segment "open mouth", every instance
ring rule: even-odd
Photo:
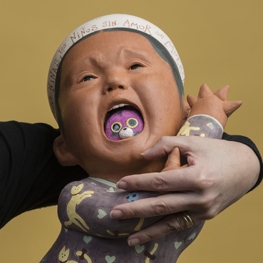
[[[109,110],[105,118],[104,126],[104,130],[106,135],[108,139],[113,140],[121,140],[135,136],[142,132],[144,126],[144,122],[141,114],[139,110],[134,107],[130,105],[124,104],[119,104],[114,106],[111,110]]]

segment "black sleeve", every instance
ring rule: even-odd
[[[60,134],[57,130],[46,124],[32,124],[20,123],[13,121],[8,122],[0,122],[0,229],[9,221],[16,216],[26,211],[41,207],[49,206],[56,204],[61,190],[69,182],[87,177],[87,174],[79,166],[71,167],[62,167],[58,162],[53,152],[53,141]]]
[[[257,187],[261,182],[263,177],[263,169],[262,158],[259,151],[254,143],[248,138],[243,136],[235,135],[230,135],[225,133],[224,132],[223,137],[224,140],[233,141],[239,142],[244,144],[251,148],[257,156],[259,160],[260,164],[260,173],[258,179],[256,183],[250,191]]]

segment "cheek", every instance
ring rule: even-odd
[[[84,89],[82,89],[77,91],[75,90],[66,93],[61,96],[60,103],[61,108],[63,117],[65,118],[74,119],[72,120],[77,119],[85,118],[85,116],[89,114],[92,115],[93,113],[91,112],[94,107],[97,107],[97,98],[94,98],[94,94]]]
[[[155,105],[155,113],[158,117],[158,120],[160,120],[160,129],[162,129],[164,133],[164,135],[174,135],[178,132],[184,121],[182,105],[181,105],[178,93],[176,87],[170,88],[167,87],[167,89],[160,92],[158,97],[157,98],[157,102]]]
[[[86,135],[84,134],[88,132],[96,125],[96,118],[95,113],[96,113],[93,109],[97,108],[96,101],[92,100],[87,96],[67,96],[70,98],[61,100],[61,112],[64,126],[65,134],[71,134],[75,136],[81,137]]]
[[[178,93],[177,88],[172,86],[168,87],[159,85],[161,86],[157,86],[153,87],[155,89],[154,92],[150,92],[145,96],[145,100],[150,104],[153,109],[154,114],[162,115],[181,114],[181,105]]]

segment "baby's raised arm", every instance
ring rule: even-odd
[[[188,118],[178,133],[178,135],[185,136],[197,136],[222,139],[223,130],[226,125],[228,117],[236,110],[241,106],[242,102],[240,101],[227,101],[227,97],[229,86],[225,86],[213,93],[206,84],[203,84],[199,91],[198,98],[188,94],[187,100],[191,108],[189,112]]]
[[[205,114],[210,116],[216,119],[220,122],[223,127],[225,127],[228,117],[242,105],[242,101],[227,101],[227,97],[229,88],[229,86],[225,86],[219,89],[214,93],[210,89],[207,84],[203,84],[200,88],[199,93],[197,98],[191,95],[187,95],[187,100],[191,108],[189,115],[189,117],[199,114]]]

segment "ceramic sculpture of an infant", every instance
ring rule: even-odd
[[[140,154],[152,146],[163,136],[199,136],[221,139],[228,116],[240,106],[240,102],[227,102],[227,86],[214,93],[205,85],[201,87],[198,97],[188,97],[188,102],[183,95],[183,86],[184,74],[180,59],[173,44],[164,32],[149,22],[140,18],[128,15],[109,15],[88,22],[72,32],[59,48],[51,64],[49,75],[48,88],[50,105],[62,133],[54,142],[54,152],[62,165],[79,165],[90,175],[86,179],[68,184],[61,193],[58,203],[58,216],[62,226],[61,231],[56,241],[41,261],[49,263],[57,262],[66,263],[86,262],[91,263],[132,263],[149,262],[168,263],[175,262],[183,250],[194,241],[205,222],[194,223],[186,212],[178,215],[178,231],[140,245],[132,247],[127,244],[127,236],[156,222],[163,217],[116,220],[110,217],[111,210],[116,205],[144,198],[157,196],[162,193],[146,192],[128,192],[117,188],[116,183],[124,176],[132,174],[142,174],[170,169],[166,158],[155,161],[147,160]],[[181,156],[170,157],[169,163]],[[178,169],[183,169],[179,164]]]

